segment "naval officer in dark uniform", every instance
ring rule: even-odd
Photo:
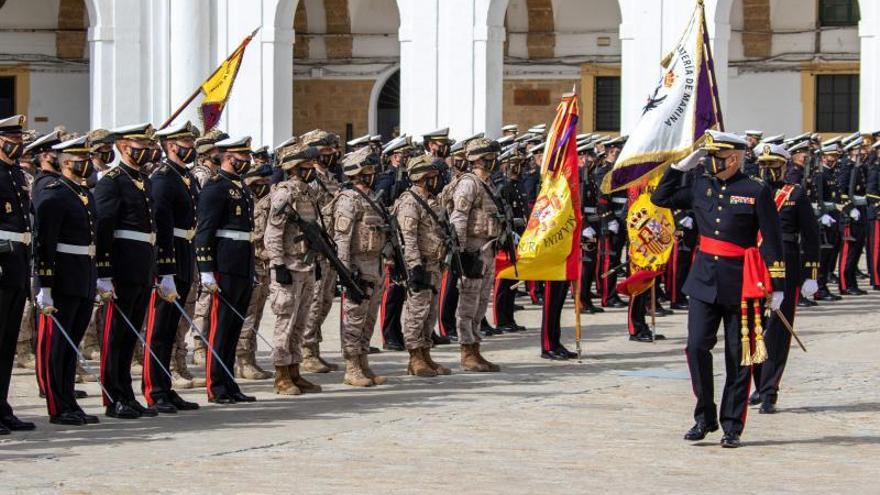
[[[819,229],[811,204],[804,188],[798,183],[791,183],[786,180],[785,167],[792,155],[780,145],[758,145],[754,152],[759,166],[761,178],[773,189],[774,201],[780,220],[786,271],[785,296],[780,310],[789,322],[793,325],[798,299],[801,293],[807,298],[811,298],[818,290]],[[765,362],[754,366],[754,381],[756,389],[751,399],[752,403],[762,402],[760,413],[774,413],[779,387],[791,345],[791,336],[778,316],[774,313],[769,316],[764,336],[769,357]],[[806,141],[792,148],[792,152],[799,152],[809,146]],[[806,270],[808,278],[801,280]]]
[[[699,249],[683,290],[689,297],[687,358],[694,392],[697,399],[694,415],[696,423],[685,435],[686,440],[700,440],[719,427],[719,417],[714,398],[714,381],[711,349],[716,345],[718,327],[723,321],[725,333],[725,358],[727,374],[720,410],[720,422],[724,432],[721,444],[725,447],[738,447],[745,422],[751,378],[751,366],[741,364],[741,312],[744,266],[745,260],[763,259],[769,271],[773,292],[769,303],[771,310],[779,309],[784,296],[785,272],[779,221],[770,188],[760,180],[751,179],[740,171],[747,143],[736,135],[707,130],[703,147],[668,169],[652,195],[652,202],[658,206],[674,209],[693,209],[700,234]],[[691,186],[682,186],[682,175],[697,167],[706,153],[705,174],[695,177]],[[759,231],[763,239],[759,257],[755,252]]]
[[[11,431],[32,430],[36,426],[32,423],[21,421],[14,414],[7,400],[13,364],[25,301],[30,285],[30,260],[31,226],[29,217],[31,206],[25,173],[17,163],[23,151],[22,134],[26,119],[22,114],[0,120],[0,435],[7,434]]]
[[[143,370],[143,389],[145,400],[160,413],[172,414],[180,410],[194,410],[199,408],[198,404],[183,400],[172,388],[171,378],[164,372],[171,366],[172,351],[181,317],[180,309],[172,302],[179,297],[181,304],[186,300],[191,289],[195,260],[195,250],[192,242],[195,232],[199,183],[187,168],[196,158],[194,141],[201,133],[188,121],[179,125],[160,130],[156,134],[167,158],[163,164],[151,175],[158,253],[157,267],[159,282],[151,298],[150,313],[146,330],[146,345]],[[161,363],[161,367],[151,359],[151,349]]]
[[[195,239],[197,261],[202,288],[212,294],[208,341],[213,350],[207,354],[207,390],[209,401],[220,404],[230,404],[238,402],[254,402],[256,398],[242,393],[232,374],[235,361],[236,346],[244,323],[241,316],[246,314],[256,277],[253,239],[254,223],[254,205],[251,192],[242,179],[251,166],[251,137],[219,140],[215,145],[221,156],[220,172],[206,183],[199,196],[197,225]]]
[[[95,297],[96,270],[95,257],[95,202],[84,182],[94,169],[89,155],[91,144],[85,136],[56,144],[52,148],[60,173],[58,177],[44,185],[34,204],[35,212],[35,266],[37,286],[36,304],[44,315],[54,314],[54,319],[47,316],[37,342],[39,364],[36,369],[46,397],[51,423],[77,426],[100,422],[96,416],[86,414],[77,402],[74,389],[77,365],[77,354],[71,345],[79,346],[90,320]]]
[[[108,304],[106,317],[111,322],[103,337],[101,364],[101,378],[107,393],[103,394],[107,416],[125,419],[135,419],[144,416],[157,416],[156,409],[142,406],[136,399],[132,389],[131,364],[138,337],[135,332],[141,329],[147,312],[155,275],[155,230],[151,192],[151,181],[142,169],[152,157],[150,147],[154,132],[152,125],[144,123],[112,130],[122,161],[99,180],[94,192],[96,205],[97,293]]]

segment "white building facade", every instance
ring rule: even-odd
[[[0,0],[0,113],[24,113],[39,132],[62,124],[75,131],[147,121],[161,124],[253,29],[261,27],[248,49],[220,127],[233,134],[251,134],[256,145],[274,145],[295,134],[320,126],[346,137],[370,133],[418,133],[449,125],[455,138],[483,131],[498,136],[502,124],[517,123],[521,128],[551,119],[560,95],[574,87],[582,97],[582,131],[615,134],[632,128],[660,73],[659,61],[677,40],[695,5],[695,0]],[[880,127],[880,0],[704,0],[727,129],[758,128],[773,133],[877,131]],[[179,117],[197,121],[195,105]]]

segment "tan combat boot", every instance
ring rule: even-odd
[[[170,367],[173,388],[178,389],[191,389],[195,386],[192,376],[188,371],[186,367],[185,358],[182,358],[173,351]]]
[[[35,369],[36,357],[33,353],[30,341],[25,341],[21,342],[18,342],[16,348],[16,359],[17,367],[28,369]]]
[[[96,361],[100,361],[100,348],[97,340],[97,336],[93,332],[87,331],[84,337],[81,346],[81,351],[84,358],[88,360]]]
[[[373,381],[364,375],[362,368],[361,370],[360,357],[358,356],[355,356],[346,358],[346,369],[343,381],[344,384],[359,387],[370,387],[374,385]]]
[[[452,370],[435,362],[432,358],[430,354],[430,347],[425,347],[421,349],[422,355],[427,364],[434,370],[437,375],[450,375]]]
[[[132,360],[131,367],[131,372],[132,376],[138,376],[142,375],[143,371],[144,355],[145,349],[142,343],[138,342],[135,347]]]
[[[293,382],[290,375],[290,370],[289,366],[275,366],[275,375],[274,390],[276,394],[283,395],[300,395],[302,392]]]
[[[477,357],[475,351],[475,344],[461,344],[461,348],[460,365],[462,370],[474,372],[486,372],[490,370],[482,363],[481,363]]]
[[[295,386],[299,388],[304,393],[318,393],[322,391],[322,387],[319,385],[311,382],[302,377],[300,373],[300,364],[294,364],[289,367],[290,376]]]
[[[368,360],[368,356],[366,353],[360,355],[360,366],[362,370],[364,375],[371,380],[376,385],[382,385],[387,382],[387,378],[384,376],[378,375],[370,368]]]
[[[76,376],[75,383],[93,383],[98,381],[98,377],[94,374],[89,372],[84,368],[80,362],[77,362],[76,369]]]
[[[244,353],[238,355],[235,370],[235,377],[251,380],[265,380],[272,377],[272,373],[262,369],[257,363],[254,353]]]
[[[422,349],[418,348],[416,349],[409,349],[409,356],[410,354],[409,363],[407,369],[407,374],[422,377],[436,377],[437,373],[425,360],[422,353]]]
[[[320,359],[317,346],[313,346],[303,346],[302,350],[303,354],[302,369],[307,372],[314,373],[328,373],[332,370]]]
[[[174,361],[178,362],[175,368],[182,379],[191,380],[193,388],[200,388],[205,387],[207,382],[205,378],[196,377],[192,375],[187,366],[185,353],[182,355],[175,355],[174,359],[172,362],[172,366],[174,366]]]
[[[315,352],[317,357],[321,362],[325,366],[331,370],[329,371],[339,371],[339,365],[334,363],[329,362],[322,357],[320,350],[320,346],[316,344],[315,348]]]
[[[193,364],[198,366],[202,366],[202,367],[206,366],[207,360],[207,351],[205,347],[199,347],[194,350],[193,357]]]
[[[476,357],[480,363],[486,367],[488,372],[499,372],[501,367],[487,360],[481,355],[480,350],[480,343],[474,344]]]

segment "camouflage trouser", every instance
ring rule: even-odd
[[[494,285],[494,255],[489,251],[483,251],[481,257],[484,266],[482,278],[471,278],[461,277],[459,281],[459,301],[456,315],[456,319],[459,335],[459,343],[464,344],[480,343],[481,339],[479,334],[481,321],[485,315]]]
[[[303,345],[308,346],[315,346],[322,342],[322,337],[321,328],[329,313],[332,307],[336,287],[337,277],[337,273],[326,260],[320,261],[321,279],[315,282],[314,295],[309,312],[303,341]]]
[[[438,296],[434,290],[426,288],[418,292],[408,291],[404,306],[403,334],[405,347],[409,350],[423,348],[430,348],[432,344],[432,337],[433,328],[437,321],[438,311]],[[435,288],[439,287],[440,279],[440,274],[436,272],[429,272],[430,284]]]
[[[191,314],[192,314],[194,323],[206,338],[208,337],[209,319],[211,304],[211,294],[203,290],[197,297]],[[194,350],[200,350],[205,351],[207,350],[203,340],[197,334],[193,333],[193,346]],[[197,293],[199,291],[192,291]]]
[[[28,342],[33,343],[35,339],[35,316],[34,305],[30,299],[26,299],[19,332],[17,342],[22,343]]]
[[[181,315],[178,324],[177,330],[173,347],[172,356],[180,360],[185,360],[188,351],[186,339],[187,333],[191,331],[191,327],[186,318]],[[193,282],[193,285],[188,292],[186,300],[184,303],[184,310],[188,316],[192,317],[196,300],[198,296],[198,282]],[[197,335],[193,334],[196,341],[200,340]]]
[[[105,326],[106,305],[102,304],[97,304],[93,306],[92,314],[81,344],[81,349],[88,349],[94,347],[103,350],[103,337]]]
[[[266,266],[263,262],[259,261],[256,264],[256,274],[257,284],[252,293],[245,320],[237,345],[236,356],[245,356],[255,354],[257,347],[257,334],[263,316],[264,308],[270,292],[270,279],[268,270]]]
[[[272,357],[275,366],[287,366],[302,363],[302,357],[301,346],[307,317],[312,298],[315,283],[313,270],[305,272],[291,272],[293,281],[288,285],[279,284],[273,279],[270,285],[270,303],[276,318],[275,323]]]
[[[358,305],[343,296],[343,320],[341,326],[341,340],[343,356],[348,359],[369,352],[369,347],[378,315],[379,306],[382,298],[382,278],[378,268],[371,274],[362,269],[369,265],[377,264],[375,255],[372,260],[366,260],[361,267],[362,271],[362,280],[373,286],[365,288],[368,298]]]

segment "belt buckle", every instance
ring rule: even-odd
[[[190,241],[194,238],[195,234],[195,229],[188,229],[186,233],[186,238],[189,242]]]
[[[24,232],[22,235],[22,243],[26,245],[30,245],[32,240],[32,234],[29,232]]]
[[[256,239],[255,233],[251,231],[251,232],[248,233],[249,241],[250,242],[254,242]]]
[[[151,245],[155,245],[156,239],[156,233],[154,232],[150,232],[149,235],[149,242]]]
[[[91,256],[89,257],[94,258],[96,255],[96,247],[94,244],[90,244],[88,247],[88,256]]]

